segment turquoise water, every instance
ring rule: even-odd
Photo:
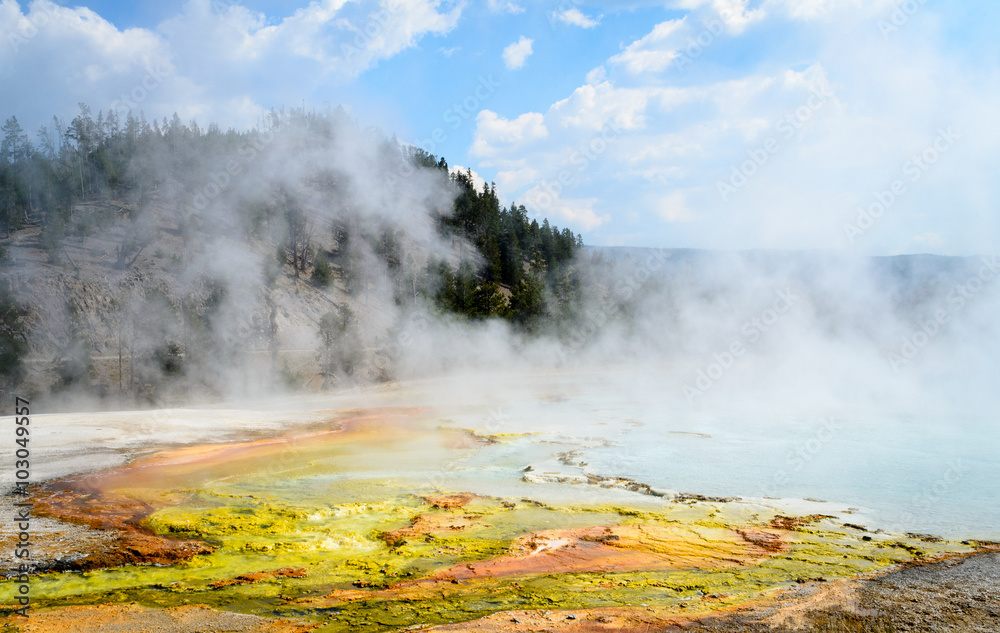
[[[587,451],[590,468],[599,473],[625,473],[651,485],[705,494],[759,497],[814,498],[858,507],[871,526],[908,531],[928,532],[952,537],[994,539],[1000,537],[1000,506],[995,493],[1000,477],[1000,434],[972,420],[906,419],[833,418],[799,419],[782,421],[749,419],[742,416],[693,420],[688,427],[711,437],[693,436],[664,432],[662,419],[618,437],[618,448]],[[684,419],[674,419],[669,426],[684,425]]]
[[[494,449],[483,455],[482,469],[497,469],[500,456],[514,464],[533,464],[547,471],[630,477],[658,488],[706,495],[821,500],[858,509],[848,520],[877,528],[937,534],[951,538],[1000,539],[1000,504],[995,495],[1000,476],[1000,424],[994,415],[931,412],[847,411],[828,408],[818,415],[782,415],[781,410],[754,414],[753,408],[734,405],[723,411],[656,402],[640,389],[626,390],[593,375],[560,376],[531,394],[518,393],[484,413],[473,406],[455,415],[454,424],[498,432],[537,432],[514,448]],[[563,465],[553,455],[570,450],[579,450],[574,462],[585,462],[587,466]]]

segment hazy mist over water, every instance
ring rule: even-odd
[[[82,167],[98,150],[87,146],[85,115],[23,135],[47,154],[70,203],[28,201],[10,242],[3,272],[17,298],[32,307],[30,341],[35,369],[91,356],[118,370],[117,388],[78,381],[51,393],[50,408],[102,407],[122,395],[122,349],[149,385],[175,384],[132,401],[159,408],[185,397],[231,403],[279,398],[335,385],[340,392],[377,381],[401,388],[400,402],[425,400],[439,407],[487,407],[502,413],[483,423],[494,433],[541,430],[553,435],[605,437],[612,445],[583,448],[590,470],[684,492],[753,497],[817,498],[855,506],[879,525],[931,531],[996,535],[1000,513],[990,489],[1000,478],[1000,325],[1000,260],[994,254],[869,256],[889,251],[875,235],[914,219],[923,179],[942,209],[942,191],[988,168],[989,134],[952,126],[937,112],[885,135],[875,171],[845,139],[877,137],[865,116],[843,68],[813,60],[774,77],[755,77],[743,112],[719,105],[718,127],[736,135],[707,142],[701,119],[684,120],[685,144],[643,131],[647,122],[663,124],[664,112],[631,111],[614,100],[623,69],[643,77],[643,60],[673,60],[662,36],[636,41],[584,75],[587,83],[547,110],[505,119],[483,92],[450,134],[468,124],[470,154],[531,202],[530,219],[561,221],[611,244],[598,204],[613,204],[626,179],[608,163],[632,164],[668,148],[681,154],[683,165],[644,164],[662,223],[690,242],[707,226],[726,238],[749,226],[757,243],[787,242],[787,250],[720,251],[586,246],[558,276],[538,265],[537,277],[548,301],[529,328],[513,319],[462,316],[436,305],[437,281],[424,275],[436,260],[483,276],[487,258],[473,242],[482,235],[441,231],[461,194],[454,166],[342,109],[270,111],[243,100],[240,120],[258,120],[256,128],[224,134],[216,125],[153,120],[145,145],[109,185]],[[161,37],[128,34],[167,58],[186,21],[295,36],[317,5],[278,26],[239,5],[201,3],[166,24]],[[277,362],[279,346],[316,365],[323,316],[345,306],[358,318],[335,347],[358,355],[360,370],[311,382]],[[33,33],[5,56],[58,44],[59,29],[82,29],[74,11],[39,1],[30,9],[52,27],[39,28],[16,3],[4,2],[3,19]],[[600,138],[602,149],[582,162],[606,188],[575,206],[554,176]],[[636,101],[677,100],[687,118],[706,99],[727,105],[739,87],[734,80],[694,95],[690,86]],[[976,245],[988,243],[995,217],[979,210],[992,195],[985,187],[968,195],[961,219]],[[173,64],[149,93],[149,108],[197,93]],[[712,37],[736,37],[775,7],[740,9],[737,23],[696,1],[697,17],[727,18]],[[420,38],[390,19],[401,44],[358,59],[351,78],[415,45]],[[420,34],[447,34],[460,21],[461,2],[442,15],[428,4]],[[305,277],[327,253],[335,256],[339,284],[318,289]],[[509,72],[530,62],[532,41],[522,37],[504,59]],[[809,204],[833,189],[844,220],[823,217]],[[687,157],[704,139],[698,186],[683,187]],[[39,218],[51,207],[68,216],[59,245]],[[858,197],[851,177],[866,169],[888,176]],[[8,148],[21,179],[44,172]],[[769,129],[774,122],[796,123],[779,148]],[[992,80],[966,106],[983,117]],[[113,110],[138,124],[139,106],[116,101]],[[515,84],[477,78],[471,85],[505,92]],[[522,150],[553,170],[549,178],[520,159]],[[830,155],[841,170],[819,168],[804,158]],[[503,206],[514,203],[483,183],[478,188]],[[99,229],[87,225],[102,209],[112,217]],[[297,256],[284,248],[304,234],[306,245]],[[841,244],[828,250],[800,250],[802,243]],[[601,22],[596,13],[575,26],[590,30]],[[636,213],[631,201],[614,210],[626,219]],[[942,238],[927,231],[907,248]],[[537,258],[531,253],[513,266],[531,269]],[[498,287],[494,300],[507,301],[513,289]],[[563,138],[574,125],[586,130],[577,138]],[[93,13],[92,23],[117,30]],[[83,366],[74,380],[97,372]]]
[[[598,278],[604,293],[589,304],[567,340],[502,343],[485,328],[469,335],[487,359],[481,376],[466,368],[441,381],[439,400],[496,407],[486,427],[495,431],[542,431],[565,436],[607,438],[613,445],[582,450],[590,471],[609,476],[627,476],[664,489],[715,495],[819,499],[854,506],[873,526],[962,536],[996,537],[1000,508],[991,498],[1000,470],[995,379],[998,368],[996,259],[932,257],[858,258],[832,253],[741,253],[597,249],[584,253],[612,262],[585,269]],[[447,349],[449,336],[426,349]],[[469,426],[484,422],[472,415]],[[491,372],[507,366],[510,374]]]
[[[330,226],[349,225],[363,236],[389,231],[402,236],[404,267],[394,272],[368,238],[351,242],[351,273],[364,281],[364,293],[338,295],[364,314],[357,330],[358,348],[387,359],[386,374],[397,383],[436,377],[441,391],[432,391],[435,405],[470,401],[518,413],[495,422],[493,432],[535,430],[579,436],[586,427],[615,445],[587,451],[592,469],[602,474],[627,476],[668,489],[706,494],[824,499],[858,506],[880,524],[950,532],[989,530],[1000,517],[987,492],[998,473],[995,380],[1000,340],[997,325],[999,259],[992,257],[903,256],[874,258],[841,251],[716,251],[584,248],[571,264],[578,293],[570,300],[549,303],[548,324],[528,332],[500,319],[463,319],[417,299],[403,304],[392,294],[432,256],[478,261],[474,246],[437,232],[458,194],[443,170],[413,165],[408,149],[336,116],[327,119],[275,121],[242,147],[238,174],[221,155],[184,156],[154,147],[134,168],[169,174],[134,225],[156,236],[176,230],[183,239],[172,269],[149,267],[163,280],[154,294],[124,270],[78,273],[112,293],[123,293],[125,307],[145,325],[130,332],[132,348],[155,350],[165,333],[183,340],[187,319],[161,297],[169,292],[214,306],[204,337],[188,340],[193,360],[186,380],[212,382],[229,401],[288,393],[275,380],[247,388],[244,342],[252,340],[274,288],[273,245],[288,238],[287,228],[271,218],[248,220],[248,212],[265,206],[300,209],[322,247]],[[14,249],[10,273],[22,292],[50,268]],[[317,344],[311,316],[279,332],[284,344],[315,349]],[[71,313],[53,310],[48,317],[71,325]],[[58,304],[61,297],[34,292],[40,303]],[[547,381],[568,371],[566,389]]]

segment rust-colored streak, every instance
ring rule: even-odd
[[[71,606],[32,614],[30,618],[20,618],[17,624],[21,633],[82,633],[96,631],[155,631],[159,633],[198,633],[206,631],[222,631],[250,633],[306,633],[320,626],[283,619],[270,619],[215,610],[203,605],[189,605],[162,609],[146,608],[133,603],[125,605],[105,604],[90,606]]]
[[[242,442],[185,447],[162,452],[153,457],[141,460],[122,468],[60,480],[46,486],[46,490],[67,488],[79,492],[104,491],[125,488],[146,488],[165,489],[188,485],[199,477],[206,480],[222,476],[230,477],[260,471],[262,463],[274,465],[274,456],[282,454],[291,455],[302,449],[313,448],[328,443],[345,441],[348,437],[356,440],[392,429],[398,431],[407,429],[424,409],[416,408],[390,408],[348,412],[346,417],[343,412],[330,412],[343,417],[331,420],[332,428],[310,433]],[[297,460],[289,460],[289,466],[294,465]]]
[[[736,531],[746,542],[755,546],[768,553],[779,553],[788,551],[788,546],[781,535],[757,529],[737,529]]]
[[[481,521],[475,516],[460,516],[444,514],[428,514],[419,515],[411,520],[411,525],[403,528],[382,533],[379,537],[391,547],[398,547],[404,544],[409,539],[421,538],[437,532],[461,531],[470,528]]]
[[[288,567],[270,571],[254,572],[240,575],[233,579],[218,581],[209,585],[213,589],[220,589],[225,587],[234,585],[255,584],[267,580],[278,578],[302,578],[307,576],[307,571],[303,568],[286,568]]]
[[[571,530],[548,530],[534,533],[518,539],[510,553],[489,561],[462,565],[437,574],[435,578],[460,581],[478,577],[501,577],[534,574],[559,574],[563,573],[648,571],[674,569],[709,569],[735,566],[755,561],[766,556],[768,551],[744,537],[745,545],[733,538],[709,544],[693,540],[690,533],[667,526],[640,525],[636,526],[600,526]]]
[[[213,553],[214,548],[200,541],[171,539],[158,536],[142,526],[142,520],[151,512],[151,507],[147,504],[109,493],[81,493],[70,490],[62,490],[55,492],[45,492],[35,496],[35,514],[75,524],[112,532],[116,536],[106,549],[66,563],[66,569],[84,571],[128,565],[168,565],[186,560],[196,555]]]
[[[61,521],[115,533],[115,539],[107,550],[65,564],[68,569],[85,571],[131,564],[171,564],[215,551],[209,544],[196,540],[182,540],[157,536],[144,526],[145,519],[154,512],[170,504],[169,498],[161,494],[147,495],[156,502],[140,500],[124,492],[128,490],[166,491],[196,485],[218,475],[232,476],[273,466],[276,454],[308,447],[313,448],[324,443],[363,439],[370,435],[385,435],[387,430],[397,433],[412,426],[413,421],[425,410],[418,408],[389,408],[334,413],[340,417],[331,421],[335,428],[301,435],[227,444],[188,447],[164,452],[121,468],[57,480],[44,485],[35,495],[35,513]]]
[[[782,530],[792,530],[812,524],[823,519],[832,519],[836,517],[828,515],[814,514],[803,516],[791,517],[780,515],[775,516],[770,522],[770,527]]]
[[[317,599],[309,598],[303,602],[330,605],[364,599],[415,599],[428,596],[445,586],[474,579],[557,574],[672,570],[677,569],[721,569],[751,565],[786,547],[780,535],[758,530],[743,530],[744,534],[724,528],[696,530],[669,524],[653,525],[632,525],[594,526],[580,529],[546,530],[532,533],[519,538],[506,554],[486,561],[464,563],[422,579],[398,583],[387,588],[373,591],[339,590]],[[420,515],[409,527],[392,532],[388,538],[405,538],[404,534],[421,532],[417,528],[434,516],[459,521],[468,517],[440,515]],[[451,529],[465,529],[466,525],[456,526]]]
[[[463,507],[477,497],[474,493],[461,493],[446,495],[427,496],[423,497],[424,501],[436,508],[447,509],[454,509]]]

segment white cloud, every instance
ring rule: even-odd
[[[462,3],[446,6],[435,0],[412,0],[383,4],[376,0],[313,2],[283,18],[269,17],[234,3],[217,12],[211,0],[190,0],[179,12],[153,29],[139,28],[120,29],[87,8],[65,8],[46,0],[35,0],[24,14],[15,0],[0,0],[0,30],[14,39],[0,47],[0,81],[5,86],[45,86],[45,90],[0,91],[0,109],[18,115],[33,131],[52,114],[67,115],[75,110],[77,102],[84,101],[96,110],[143,110],[147,116],[161,118],[177,111],[185,121],[193,117],[214,120],[224,127],[255,124],[262,97],[266,103],[296,103],[329,84],[348,82],[374,65],[416,45],[426,35],[447,33],[458,24]]]
[[[762,6],[755,9],[748,8],[748,0],[677,0],[672,6],[693,11],[701,9],[705,9],[708,13],[702,17],[716,18],[722,21],[730,32],[739,34],[749,25],[755,22],[763,20],[768,14],[766,6]],[[788,0],[794,3],[802,0]]]
[[[1000,240],[1000,223],[994,211],[1000,188],[990,174],[1000,167],[1000,133],[992,123],[991,105],[1000,102],[1000,71],[988,65],[971,63],[976,47],[941,35],[941,18],[929,3],[891,38],[884,38],[877,27],[878,12],[853,1],[800,2],[768,0],[752,8],[749,3],[693,2],[701,13],[661,23],[586,75],[586,81],[531,120],[550,131],[544,143],[504,143],[484,118],[476,132],[476,157],[505,174],[504,190],[532,208],[530,197],[553,197],[536,210],[592,232],[588,238],[597,244],[645,226],[642,242],[716,248],[855,248],[865,252],[994,252]],[[681,71],[668,58],[692,33],[691,28],[728,5],[730,26],[718,33],[726,46],[708,45],[693,68]],[[809,35],[745,64],[732,62],[732,53],[746,46],[751,57],[761,50],[738,29],[772,16],[775,30],[806,29]],[[906,191],[854,247],[845,240],[843,226],[898,178],[905,179]],[[904,166],[933,142],[940,128],[954,124],[964,136],[914,183],[905,178]],[[736,169],[750,174],[726,202],[719,197],[717,182],[729,182]],[[531,179],[519,177],[527,167],[538,173]],[[892,72],[871,74],[873,63]],[[789,21],[812,21],[806,28]],[[614,126],[611,140],[601,137]],[[893,6],[879,1],[883,11]]]
[[[764,0],[755,8],[749,8],[749,0],[673,0],[667,6],[693,11],[703,10],[722,20],[732,33],[740,33],[749,25],[775,15],[780,15],[796,20],[808,21],[827,20],[839,12],[847,12],[857,16],[871,17],[882,14],[900,5],[900,0]]]
[[[751,9],[747,8],[748,0],[711,0],[711,7],[731,32],[740,33],[750,24],[764,19],[768,13],[763,8]]]
[[[511,70],[518,69],[523,67],[528,57],[532,54],[533,40],[522,35],[518,41],[507,46],[503,51],[502,56],[506,67]]]
[[[497,187],[505,192],[510,191],[523,191],[530,185],[536,182],[540,179],[541,175],[539,171],[530,167],[522,167],[514,169],[510,169],[498,172],[496,179]]]
[[[525,12],[525,8],[513,2],[500,0],[488,0],[487,6],[492,13],[508,13],[516,15],[521,14]]]
[[[595,19],[589,17],[584,14],[577,8],[570,8],[563,11],[553,13],[555,19],[563,23],[587,29],[593,28],[599,25],[600,21],[600,17]]]
[[[607,77],[607,69],[602,65],[595,68],[588,72],[585,78],[587,84],[591,84],[592,85],[601,83],[605,81]]]
[[[679,222],[687,222],[696,218],[688,206],[683,192],[679,191],[674,191],[661,199],[658,211],[661,217],[668,222],[672,223]]]
[[[900,0],[765,0],[764,9],[776,13],[783,13],[794,19],[803,20],[816,20],[828,18],[834,13],[840,11],[849,11],[853,13],[867,16],[878,15],[901,4]]]
[[[662,108],[671,108],[690,99],[697,91],[683,89],[654,87],[618,88],[606,80],[596,84],[586,84],[577,88],[569,97],[553,104],[549,113],[554,123],[564,128],[573,128],[591,131],[599,131],[610,125],[630,130],[639,130],[646,126],[646,113],[650,103]]]
[[[127,108],[119,104],[130,104],[150,112],[159,110],[166,100],[178,97],[182,104],[175,107],[183,113],[196,91],[189,80],[180,75],[173,61],[170,43],[156,33],[143,29],[120,30],[89,9],[81,7],[69,9],[45,0],[34,1],[25,14],[14,0],[0,2],[0,31],[8,35],[0,48],[0,81],[5,88],[0,94],[0,107],[5,113],[16,114],[24,127],[34,133],[40,123],[48,123],[52,114],[72,116],[79,101],[87,102],[96,111],[114,109],[124,117]]]
[[[477,191],[483,191],[486,184],[485,179],[474,170],[457,164],[449,166],[449,172],[453,174],[471,172],[472,182]]]
[[[502,148],[508,150],[512,148],[519,147],[536,140],[546,138],[549,132],[544,123],[544,118],[542,114],[533,112],[525,113],[512,120],[501,117],[491,110],[483,109],[477,116],[475,137],[471,150],[472,154],[482,157],[494,155]]]
[[[191,0],[181,14],[162,23],[158,28],[174,44],[175,54],[193,68],[204,65],[205,72],[218,76],[220,70],[231,64],[241,75],[249,65],[256,65],[255,72],[269,72],[263,79],[280,80],[291,69],[304,67],[310,72],[340,80],[350,80],[379,62],[414,46],[425,35],[447,33],[455,27],[461,12],[460,4],[444,14],[437,11],[439,3],[432,0],[417,0],[381,5],[373,0],[350,3],[345,0],[333,0],[322,4],[314,2],[275,23],[262,14],[233,4],[222,14],[213,12],[209,0]]]
[[[659,72],[665,69],[678,55],[677,48],[681,45],[675,36],[686,28],[686,18],[670,20],[657,24],[649,34],[627,46],[625,50],[609,59],[609,63],[624,66],[631,74],[638,74],[650,72]]]
[[[599,227],[610,219],[609,214],[599,215],[594,208],[598,202],[596,198],[580,199],[563,199],[558,192],[551,188],[543,185],[538,185],[525,192],[526,204],[531,210],[551,218],[553,222],[560,221],[568,223],[571,230],[575,232],[579,230],[590,231]]]

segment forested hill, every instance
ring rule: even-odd
[[[273,366],[282,347],[323,346],[347,349],[344,337],[356,338],[355,352],[373,344],[367,325],[390,331],[393,317],[416,305],[471,319],[499,318],[526,332],[535,331],[570,301],[578,285],[570,263],[582,242],[568,230],[532,219],[523,205],[502,205],[492,184],[476,189],[471,173],[451,172],[445,160],[356,124],[341,110],[271,112],[259,127],[242,131],[182,122],[179,117],[149,122],[141,115],[96,112],[83,104],[69,123],[56,117],[31,137],[12,116],[3,125],[0,152],[0,222],[3,319],[0,372],[8,386],[26,378],[25,356],[48,363],[53,387],[105,382],[124,393],[122,373],[128,370],[130,384],[151,384],[175,374],[209,376],[208,356],[236,361],[248,352],[268,351]],[[327,384],[333,376],[352,372],[365,361],[333,359],[320,353],[318,372]],[[118,375],[112,380],[95,369],[92,358],[118,356]],[[278,300],[305,301],[296,315]],[[140,334],[134,313],[155,324]],[[311,323],[313,340],[299,333]],[[128,314],[134,323],[124,334]]]

